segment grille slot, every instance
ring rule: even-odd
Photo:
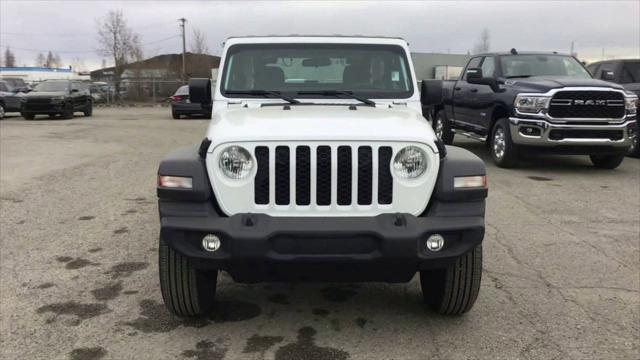
[[[391,164],[392,150],[390,147],[380,147],[378,151],[378,202],[381,204],[391,204],[393,195],[393,180],[390,168]]]
[[[549,115],[555,118],[605,118],[618,119],[624,117],[625,113],[624,100],[624,94],[614,91],[560,91],[553,96],[550,103],[549,110]]]
[[[278,146],[275,153],[276,157],[275,176],[275,196],[277,205],[288,205],[290,202],[290,175],[289,171],[290,167],[290,156],[289,147],[285,146]]]
[[[373,147],[365,145],[361,146],[340,145],[336,146],[323,145],[313,146],[302,145],[291,147],[284,145],[256,146],[254,151],[257,167],[254,186],[254,198],[257,205],[271,205],[285,206],[293,204],[300,206],[356,206],[387,205],[392,204],[393,194],[393,180],[389,166],[393,151],[390,146]]]
[[[265,146],[259,146],[255,148],[255,153],[257,165],[257,171],[254,182],[254,198],[256,204],[269,204],[269,148]]]

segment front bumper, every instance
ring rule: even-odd
[[[543,119],[531,119],[515,117],[510,117],[509,120],[511,136],[514,143],[519,145],[556,147],[569,146],[605,146],[614,148],[627,149],[631,144],[631,140],[637,133],[637,127],[636,118],[628,119],[621,123],[617,124],[565,124],[553,123]]]
[[[26,103],[22,105],[21,110],[22,113],[47,114],[52,113],[61,113],[64,109],[64,103],[40,103],[32,104]]]
[[[418,270],[445,266],[480,243],[484,235],[484,216],[417,217],[407,214],[384,214],[373,217],[328,218],[304,217],[273,217],[262,214],[238,214],[230,217],[219,217],[215,216],[195,217],[166,216],[161,218],[161,238],[174,250],[187,257],[198,267],[225,270],[238,282],[283,281],[371,281],[408,282]],[[433,233],[441,234],[445,239],[445,246],[436,253],[425,248],[425,240]],[[221,240],[221,248],[215,252],[207,252],[202,247],[202,238],[207,234],[216,234]]]

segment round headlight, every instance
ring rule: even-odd
[[[243,179],[251,172],[253,165],[253,161],[249,152],[245,149],[239,146],[230,146],[223,150],[220,155],[219,162],[219,167],[226,176],[232,179]]]
[[[409,146],[400,150],[395,156],[393,164],[394,169],[397,176],[404,179],[415,179],[424,173],[427,167],[427,157],[423,150],[415,146]]]

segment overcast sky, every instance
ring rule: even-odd
[[[400,36],[409,41],[412,51],[464,53],[473,49],[483,28],[489,28],[491,39],[491,50],[508,50],[513,47],[524,50],[570,51],[571,42],[575,40],[575,51],[582,60],[600,60],[604,47],[605,57],[640,57],[640,0],[622,1],[530,1],[399,2],[307,1],[294,2],[260,1],[256,2],[242,1],[227,2],[219,1],[28,1],[0,0],[0,46],[3,52],[8,45],[15,54],[19,65],[33,66],[38,52],[54,51],[59,53],[65,65],[71,64],[76,57],[82,59],[86,67],[92,70],[100,67],[102,57],[96,54],[96,20],[112,9],[122,9],[130,26],[141,36],[146,56],[181,52],[181,42],[177,18],[187,18],[187,45],[195,27],[205,33],[211,54],[219,55],[223,40],[231,35],[304,34],[350,34]]]

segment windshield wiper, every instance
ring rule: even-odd
[[[515,78],[527,78],[533,76],[531,75],[511,75],[513,76],[509,76],[505,77],[508,79]]]
[[[276,97],[286,101],[292,104],[300,104],[300,101],[288,96],[283,94],[279,91],[271,90],[244,90],[240,91],[226,91],[225,94],[238,95],[247,95],[266,96],[268,95]]]
[[[299,91],[295,94],[304,95],[311,95],[334,96],[347,96],[353,99],[355,99],[369,106],[376,106],[375,102],[371,100],[354,94],[353,91],[329,90],[322,91]]]

